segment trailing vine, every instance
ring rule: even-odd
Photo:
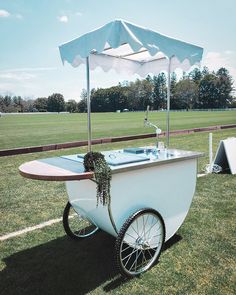
[[[111,170],[106,161],[105,160],[105,156],[98,152],[88,152],[84,157],[84,163],[85,172],[92,171],[94,172],[95,180],[97,184],[97,206],[99,202],[104,205],[106,205],[110,203],[110,182],[112,177],[111,174]]]

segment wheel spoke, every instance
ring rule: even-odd
[[[83,238],[89,236],[96,232],[98,229],[98,227],[92,223],[86,218],[77,213],[70,203],[68,202],[65,208],[63,216],[63,225],[66,232],[71,238],[76,238],[74,239]]]
[[[146,255],[145,257],[145,252],[146,251],[142,250],[143,257],[142,261],[142,265],[143,264],[144,259],[147,265]]]
[[[149,249],[146,249],[150,256],[151,257],[155,256],[151,253],[150,253]],[[157,252],[154,250],[153,250],[153,251]],[[150,260],[150,259],[149,258],[149,260]]]
[[[145,226],[144,219],[144,215],[142,215],[143,226],[143,230],[141,236],[143,236],[143,234],[145,231]]]
[[[164,225],[162,219],[158,213],[153,209],[143,209],[129,217],[124,224],[121,229],[117,239],[116,246],[118,251],[117,254],[117,262],[120,268],[122,274],[126,276],[134,276],[142,273],[147,270],[153,265],[160,254],[161,249],[165,238],[165,230]]]
[[[134,240],[138,239],[134,237],[127,232],[126,231],[126,235],[127,235],[134,239]]]
[[[138,250],[136,253],[135,264],[134,269],[135,267],[135,272],[137,269],[137,263],[139,255],[138,254]],[[132,270],[132,265],[131,268]]]
[[[147,260],[146,258],[145,251],[147,250],[142,250],[143,258],[141,262],[138,266],[139,268],[144,267],[147,265],[148,265],[149,261],[151,260],[153,256],[150,255],[150,253],[148,254],[152,257]]]
[[[142,230],[140,236],[141,237],[142,237],[145,229],[144,218],[143,214],[141,217],[139,217],[140,220],[142,216],[142,224],[143,222]]]
[[[156,226],[156,223],[159,227],[154,231],[157,232],[159,232],[157,231],[161,228],[161,224],[159,225],[159,224],[158,220],[155,224]],[[150,239],[151,229],[150,229],[148,237],[148,239]],[[153,227],[152,226],[152,228],[153,228]]]
[[[136,250],[133,250],[131,254],[127,256],[126,257],[126,258],[129,257],[124,266],[125,268],[126,266],[130,260],[133,254],[137,251],[138,251],[138,249],[134,249]],[[122,260],[123,261],[125,258]]]
[[[158,223],[158,219],[156,219],[156,221],[149,229],[147,233],[148,237],[149,236],[152,228]]]
[[[132,268],[133,266],[137,261],[142,251],[141,250],[137,256],[136,254],[136,259],[135,260],[129,269],[129,271],[132,271]],[[139,249],[138,248],[138,250],[139,250]],[[136,272],[136,269],[135,270]]]
[[[142,215],[142,230],[140,236],[141,238],[143,236],[144,228],[144,217]],[[141,218],[140,217],[140,219],[141,219]]]
[[[137,248],[133,248],[132,252],[127,255],[123,258],[122,257],[122,261],[129,257],[134,253],[136,253],[134,252],[139,250]]]
[[[151,225],[152,224],[154,219],[154,214],[152,217]],[[145,233],[145,235],[148,234],[150,229],[149,229],[147,233]]]
[[[150,238],[148,239],[148,243],[150,246],[151,249],[152,247],[151,246],[151,242],[153,238],[158,237],[159,237],[159,238],[156,243],[157,243],[157,247],[160,243],[160,237],[162,236],[161,232],[159,235],[154,235]]]
[[[138,266],[140,270],[140,268],[141,268],[148,263],[148,262],[146,259],[145,254],[142,249],[142,259]],[[144,259],[147,263],[145,264]]]
[[[138,219],[136,219],[137,231],[139,236],[140,236],[139,232]]]
[[[149,216],[148,214],[147,217],[145,225],[145,230],[146,228],[146,224],[147,224]],[[146,241],[146,230],[144,232],[144,238]]]
[[[123,252],[130,248],[129,244],[126,248],[121,250],[121,252]],[[123,246],[123,245],[122,244],[122,246]]]
[[[136,233],[138,236],[139,238],[139,236],[138,232],[134,229],[133,225],[131,223],[131,228],[133,228],[133,229]]]

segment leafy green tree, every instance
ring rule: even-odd
[[[10,95],[4,95],[6,96],[2,96],[0,100],[0,107],[1,107],[0,111],[3,112],[14,112],[15,110],[15,109],[12,98]]]
[[[12,100],[11,96],[7,95],[6,95],[3,100],[4,100],[4,103],[6,107],[8,107],[12,104]]]
[[[48,97],[47,111],[48,110],[50,112],[60,112],[65,111],[65,103],[63,95],[58,93],[55,93]]]
[[[155,109],[166,108],[167,89],[166,82],[166,77],[164,73],[160,73],[158,76],[154,76],[153,79],[154,88],[153,91],[153,101],[154,107]]]
[[[204,66],[202,72],[202,77],[203,77],[210,74],[208,67]]]
[[[174,93],[177,82],[177,77],[175,72],[174,71],[171,75],[170,88],[170,103],[174,98]]]
[[[39,111],[35,108],[34,104],[35,102],[36,101],[32,99],[28,99],[23,101],[24,107],[24,112],[35,112]]]
[[[110,111],[114,112],[117,110],[122,110],[125,108],[127,108],[127,99],[125,95],[124,94],[123,88],[121,85],[119,86],[110,87],[107,94],[109,98],[110,104]]]
[[[81,99],[78,103],[78,111],[81,113],[87,112],[87,100],[85,99]]]
[[[213,74],[206,74],[201,80],[199,86],[199,95],[198,108],[215,108],[215,102],[217,98],[217,90],[216,92],[217,86],[217,77]]]
[[[87,91],[84,89],[83,88],[80,96],[80,100],[81,99],[78,103],[78,111],[82,113],[87,112]],[[95,90],[96,89],[92,89],[91,92],[91,96]]]
[[[105,112],[109,111],[109,100],[108,93],[107,89],[99,88],[98,87],[91,95],[91,111],[94,112]]]
[[[5,106],[4,102],[4,98],[1,94],[0,97],[0,112],[4,112]]]
[[[185,80],[180,80],[176,85],[174,91],[174,96],[171,102],[171,108],[174,109],[187,109],[185,110],[192,109],[196,104],[196,103],[198,96],[198,88],[197,84],[193,81],[189,79],[183,79]]]
[[[121,110],[127,107],[127,98],[124,92],[124,87],[119,84],[118,86],[114,86],[106,89],[100,88],[91,92],[91,110],[94,112],[114,112],[119,109]]]
[[[152,84],[153,83],[153,79],[150,75],[146,75],[148,76],[144,79],[146,80],[150,83]]]
[[[48,98],[44,97],[41,97],[37,98],[34,102],[34,107],[40,112],[46,112],[48,107]]]
[[[215,104],[217,108],[224,108],[230,105],[232,101],[233,97],[232,98],[231,94],[234,89],[233,88],[233,80],[229,73],[227,69],[222,67],[216,73],[217,79],[218,77],[217,84],[217,98]]]
[[[198,68],[196,68],[189,73],[189,78],[197,84],[199,84],[203,76],[203,75],[200,69]]]
[[[232,78],[229,74],[228,70],[224,68],[220,68],[216,73],[205,74],[201,80],[199,86],[199,108],[224,108],[231,104],[232,98],[231,94],[233,90],[233,82]]]
[[[179,109],[184,108],[188,109],[197,108],[211,108],[231,106],[232,102],[231,94],[233,89],[232,77],[231,77],[226,69],[222,68],[215,73],[209,71],[207,67],[204,67],[202,71],[196,68],[188,74],[184,72],[182,79],[177,82],[177,78],[175,72],[171,76],[171,96],[170,101],[172,109]],[[132,82],[125,81],[113,87],[103,89],[101,88],[91,90],[91,107],[93,112],[110,112],[126,108],[130,110],[144,110],[148,104],[155,109],[166,108],[167,87],[166,82],[166,77],[164,73],[161,73],[157,76],[153,76],[153,79],[149,74],[144,80],[136,79],[136,81]],[[79,103],[79,111],[86,111],[86,101],[87,95],[84,89],[81,95],[82,100]]]
[[[136,110],[138,110],[139,105],[138,103],[136,90],[135,86],[135,82],[129,82],[129,84],[124,87],[123,86],[123,91],[125,98],[126,96],[127,106],[124,108],[126,108],[133,111]]]
[[[23,112],[24,110],[24,102],[22,98],[20,97],[22,96],[14,96],[12,99],[14,107],[16,112]]]
[[[137,110],[142,110],[146,109],[147,105],[153,106],[153,84],[152,80],[150,76],[147,76],[147,78],[143,80],[138,79],[137,78],[135,82],[130,82],[127,86],[122,89],[123,93],[126,98],[126,107],[127,109],[136,111]]]
[[[147,107],[147,105],[152,105],[153,103],[153,85],[149,79],[147,79],[141,80],[137,79],[134,84],[135,98],[137,100],[136,104],[137,108],[137,110],[145,110]]]
[[[76,101],[74,100],[68,100],[70,101],[66,102],[66,111],[71,112],[69,113],[74,113],[78,111],[78,105]]]

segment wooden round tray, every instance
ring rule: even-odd
[[[31,161],[23,164],[19,167],[19,171],[22,176],[27,178],[40,180],[53,181],[61,181],[78,180],[89,179],[93,178],[93,172],[84,172],[83,163],[80,163],[59,157],[51,158]]]

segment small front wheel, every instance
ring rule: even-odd
[[[165,239],[165,229],[164,222],[160,214],[153,209],[145,208],[135,213],[126,220],[119,233],[116,242],[116,259],[117,265],[121,274],[126,277],[134,277],[146,271],[154,265],[160,255]]]
[[[83,217],[75,211],[72,205],[68,202],[64,210],[63,217],[63,223],[64,229],[67,235],[72,238],[74,239],[78,239],[87,237],[95,233],[99,228],[95,225],[89,220],[87,218]]]

